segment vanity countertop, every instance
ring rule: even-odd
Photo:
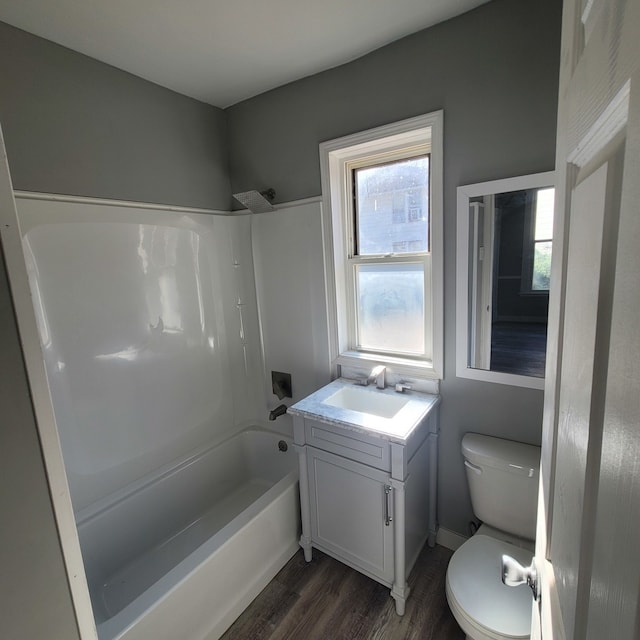
[[[431,410],[435,408],[440,401],[440,396],[409,390],[399,393],[392,387],[377,389],[375,385],[366,387],[353,384],[355,380],[339,378],[288,408],[288,413],[299,417],[316,420],[349,430],[380,437],[404,445],[415,430]],[[390,396],[390,401],[396,402],[399,398],[407,401],[392,418],[387,418],[368,413],[344,408],[326,403],[334,394],[349,387],[357,387],[358,393],[374,395],[378,402],[380,395]]]

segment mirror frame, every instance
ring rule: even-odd
[[[469,337],[468,322],[469,310],[468,305],[469,275],[469,206],[471,198],[527,189],[555,186],[555,171],[546,172],[461,186],[457,187],[457,236],[456,259],[456,377],[543,390],[545,378],[541,378],[480,369],[470,368],[468,363]]]

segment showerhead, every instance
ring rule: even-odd
[[[233,197],[253,213],[262,213],[275,210],[270,201],[275,197],[275,193],[274,189],[268,189],[261,192],[254,190],[233,194]]]

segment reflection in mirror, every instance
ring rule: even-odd
[[[539,174],[460,187],[458,191],[457,376],[539,388],[543,388],[552,243],[554,190],[552,173]]]

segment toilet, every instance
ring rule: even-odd
[[[532,603],[532,592],[528,586],[507,587],[502,582],[502,554],[508,554],[524,566],[530,566],[534,551],[540,454],[539,447],[483,435],[467,433],[462,440],[462,451],[474,514],[482,523],[477,532],[456,550],[449,563],[446,578],[446,594],[449,606],[455,618],[468,640],[508,640],[530,638]]]

